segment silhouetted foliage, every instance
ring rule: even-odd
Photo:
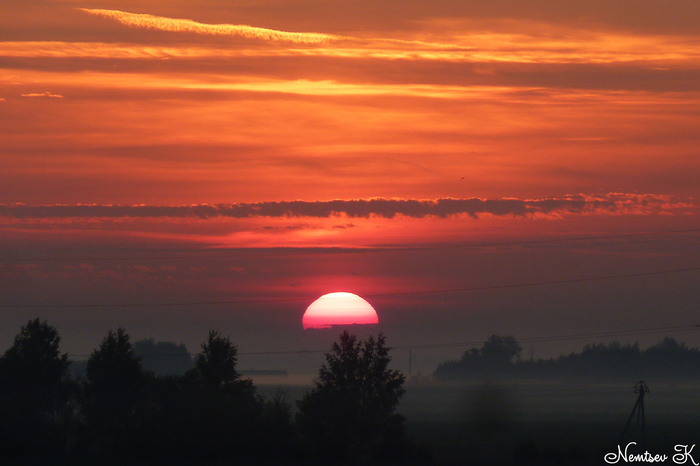
[[[518,358],[522,349],[513,336],[507,336],[491,335],[484,343],[480,351],[481,356],[489,364],[493,364],[508,365]]]
[[[210,332],[193,367],[183,375],[160,376],[145,370],[125,330],[110,331],[84,364],[84,379],[79,383],[67,377],[68,357],[58,351],[59,337],[56,329],[36,319],[23,326],[13,345],[0,359],[0,460],[15,455],[20,465],[27,457],[32,464],[72,464],[66,453],[81,464],[128,463],[147,464],[151,461],[181,464],[222,461],[247,456],[252,459],[296,458],[300,452],[298,438],[292,421],[291,406],[282,393],[267,400],[258,395],[251,379],[242,379],[237,369],[237,349],[228,338],[215,331]],[[144,348],[149,351],[158,346],[151,340],[145,340]],[[172,343],[160,347],[172,355]],[[187,353],[182,344],[179,352]]]
[[[311,452],[321,464],[381,462],[426,463],[430,452],[418,449],[405,438],[404,419],[395,412],[404,391],[402,373],[388,368],[391,360],[384,335],[361,340],[345,331],[327,354],[314,388],[297,403],[299,411],[293,424],[291,406],[282,392],[267,400],[258,394],[251,380],[242,378],[237,367],[238,350],[228,338],[211,330],[192,368],[183,375],[160,376],[145,370],[125,330],[110,331],[85,364],[83,382],[70,380],[68,355],[59,353],[60,338],[57,329],[35,318],[22,327],[10,348],[0,358],[0,461],[10,458],[18,465],[28,458],[34,464],[100,464],[189,464],[218,464],[241,458],[250,464],[305,459]],[[638,344],[586,344],[582,351],[553,359],[524,361],[519,359],[520,345],[513,337],[492,335],[481,348],[467,349],[459,360],[442,363],[435,375],[439,377],[473,377],[492,376],[556,378],[572,377],[598,381],[611,379],[700,378],[700,351],[668,337],[643,351]],[[504,385],[477,385],[466,405],[474,437],[482,442],[510,433],[512,403]],[[514,453],[517,460],[547,462],[585,457],[580,450],[547,450],[532,441],[521,444]],[[144,340],[144,351],[185,354],[184,345],[167,344],[161,347],[152,340]]]
[[[292,421],[292,406],[287,398],[287,393],[280,389],[272,398],[264,401],[262,414],[262,418],[264,429],[262,433],[262,440],[268,453],[273,456],[278,457],[285,457],[296,456],[297,452],[295,430]]]
[[[593,377],[597,379],[612,377],[619,375],[625,376],[640,373],[642,363],[640,350],[638,344],[629,345],[623,345],[616,341],[608,344],[586,344],[581,352],[560,356],[554,363],[551,369],[563,376],[570,376]]]
[[[197,375],[204,383],[214,387],[222,387],[241,382],[240,375],[236,369],[237,361],[237,347],[232,344],[228,337],[224,338],[217,331],[210,331],[206,342],[202,344],[202,350],[195,360],[195,371]]]
[[[127,452],[136,447],[133,436],[139,419],[139,411],[144,399],[144,391],[145,375],[128,336],[122,327],[115,332],[109,331],[98,348],[94,350],[87,362],[86,377],[83,400],[83,407],[89,433],[93,437],[89,447],[101,455],[109,455]]]
[[[133,346],[136,355],[140,358],[142,367],[146,371],[153,372],[156,376],[177,375],[182,375],[193,367],[193,362],[187,349],[184,344],[176,344],[172,342],[155,342],[153,338],[136,341]]]
[[[195,361],[195,367],[185,375],[182,381],[182,388],[186,400],[181,414],[192,434],[185,446],[189,453],[199,456],[223,457],[247,453],[259,446],[260,433],[263,404],[262,399],[256,395],[256,391],[251,379],[242,379],[237,370],[237,349],[229,339],[212,330]]]
[[[302,433],[320,457],[329,461],[342,461],[361,462],[384,457],[398,457],[405,443],[404,418],[395,412],[400,399],[404,393],[404,376],[398,371],[389,369],[390,358],[384,335],[380,334],[376,340],[371,336],[365,341],[358,341],[356,336],[343,332],[338,343],[334,343],[330,352],[325,355],[326,363],[321,367],[315,389],[306,394],[298,404],[299,410],[297,421]]]
[[[20,453],[31,452],[35,454],[60,451],[64,445],[67,426],[71,414],[68,404],[71,393],[71,385],[67,377],[68,359],[67,354],[60,354],[59,347],[60,339],[57,329],[38,319],[29,321],[15,338],[13,344],[0,359],[0,451],[7,453]]]
[[[484,343],[481,349],[473,348],[465,351],[461,359],[457,361],[448,361],[440,365],[435,372],[435,377],[469,377],[501,374],[508,371],[512,367],[514,359],[518,358],[522,349],[518,342],[511,336],[507,336],[491,335]]]
[[[700,349],[690,348],[671,337],[667,337],[657,344],[642,351],[637,343],[624,345],[617,341],[605,344],[586,344],[580,353],[571,353],[554,359],[521,361],[512,359],[520,352],[520,347],[512,337],[502,338],[491,336],[480,350],[473,348],[466,351],[459,361],[447,361],[439,365],[434,375],[438,378],[470,378],[487,376],[496,374],[514,377],[586,378],[598,380],[661,377],[700,378]],[[489,342],[499,342],[503,343],[494,345],[502,350],[492,352],[503,356],[486,357],[485,352]]]
[[[700,349],[696,348],[689,348],[683,343],[677,342],[674,338],[666,337],[660,342],[648,348],[644,353],[646,364],[651,367],[656,368],[656,372],[666,376],[672,376],[678,374],[689,374],[700,378]]]

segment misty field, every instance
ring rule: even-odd
[[[399,406],[399,412],[407,418],[407,427],[412,438],[431,452],[434,464],[454,465],[485,464],[604,464],[603,455],[616,450],[621,435],[637,399],[634,389],[636,381],[600,383],[540,381],[513,381],[454,383],[436,383],[430,380],[406,384],[406,393]],[[672,455],[674,445],[700,443],[700,385],[693,383],[656,381],[649,380],[650,391],[645,398],[645,417],[647,448],[650,452]],[[298,400],[311,385],[302,384],[301,377],[290,384],[266,384],[262,379],[255,382],[262,393],[270,394],[283,390],[290,401]],[[641,442],[635,416],[623,440],[623,446],[632,441]]]
[[[417,440],[432,446],[435,462],[442,464],[499,461],[527,462],[532,461],[559,463],[564,462],[591,464],[602,463],[603,453],[615,450],[637,398],[632,383],[601,384],[541,382],[503,382],[489,384],[409,385],[400,409],[407,418],[410,431]],[[700,441],[700,395],[697,385],[659,383],[651,386],[651,392],[646,395],[645,412],[647,447],[650,451],[671,453],[675,444],[693,444]],[[623,442],[638,440],[634,419]]]

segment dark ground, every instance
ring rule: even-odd
[[[598,383],[539,381],[510,381],[440,384],[425,380],[420,383],[408,383],[399,410],[407,419],[407,428],[414,441],[430,450],[433,465],[553,465],[570,464],[591,465],[604,464],[604,453],[617,452],[620,436],[638,398],[633,389],[637,381]],[[666,454],[670,458],[663,464],[673,464],[674,446],[700,444],[700,384],[649,380],[650,391],[645,398],[645,421],[647,450],[655,454]],[[290,461],[269,461],[262,463],[255,458],[239,459],[231,461],[207,462],[172,459],[165,461],[129,461],[99,462],[99,466],[179,466],[278,465],[289,466],[309,463]],[[273,395],[281,389],[292,403],[309,390],[310,385],[293,385],[267,384],[260,378],[254,382],[262,394]],[[86,466],[96,464],[84,458],[78,462],[52,461],[42,458],[32,458],[19,461],[0,460],[0,464],[10,466]],[[641,440],[635,417],[621,445]],[[700,462],[700,445],[693,454],[695,462]],[[618,464],[626,464],[622,459]]]

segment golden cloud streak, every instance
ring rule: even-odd
[[[114,10],[77,8],[78,10],[90,14],[115,20],[127,26],[173,32],[185,32],[212,35],[237,36],[252,39],[258,39],[308,44],[322,43],[338,39],[337,36],[319,33],[310,33],[288,32],[245,25],[217,24],[206,24],[187,19],[179,19],[163,17],[146,14],[138,14]]]
[[[158,91],[181,90],[223,92],[247,92],[315,96],[337,97],[358,95],[415,97],[453,99],[465,101],[473,100],[496,99],[501,102],[537,103],[541,105],[567,105],[580,102],[593,102],[618,105],[658,105],[693,106],[700,94],[696,92],[666,93],[662,96],[642,91],[616,91],[591,93],[587,91],[561,91],[539,87],[478,85],[412,84],[346,83],[333,80],[318,80],[302,79],[292,80],[263,78],[245,75],[228,77],[216,74],[178,73],[152,73],[147,75],[136,73],[85,72],[79,75],[52,71],[14,70],[12,75],[0,76],[0,86],[32,83],[34,87],[71,88],[78,85],[82,90],[93,89],[149,90]],[[545,91],[551,100],[547,103],[541,100]],[[528,92],[538,92],[536,97],[528,97]]]
[[[310,48],[279,47],[260,49],[249,49],[183,45],[154,46],[124,43],[58,42],[0,42],[0,56],[40,58],[105,58],[128,59],[171,58],[283,57],[294,56],[385,60],[496,63],[540,63],[544,64],[585,63],[596,64],[650,62],[653,69],[664,69],[670,66],[695,66],[700,60],[700,42],[695,38],[679,36],[644,36],[615,32],[559,31],[555,34],[543,35],[533,32],[510,33],[494,32],[474,32],[454,34],[444,33],[441,41],[428,41],[379,37],[371,38],[349,37],[318,33],[289,32],[242,25],[200,23],[189,19],[179,19],[111,10],[78,8],[82,12],[111,19],[131,27],[212,35],[224,35],[317,46]],[[441,29],[439,24],[432,27]]]
[[[672,63],[700,63],[700,55],[694,47],[681,45],[657,50],[640,43],[634,52],[624,49],[614,50],[602,43],[597,47],[593,44],[579,44],[578,49],[565,51],[565,44],[532,44],[519,49],[514,45],[500,50],[491,45],[491,49],[479,46],[474,49],[454,46],[451,50],[382,47],[384,40],[378,39],[374,42],[358,41],[363,43],[356,47],[332,47],[253,49],[229,49],[220,47],[143,45],[120,43],[65,42],[53,41],[0,42],[0,57],[53,58],[150,59],[184,58],[189,59],[206,58],[267,57],[310,57],[418,61],[439,61],[455,63],[539,63],[543,64],[584,63],[600,64],[633,62]],[[654,64],[654,69],[660,69]]]
[[[234,91],[290,94],[312,96],[340,97],[345,96],[384,96],[423,97],[441,99],[453,99],[482,98],[487,94],[505,94],[513,89],[503,86],[464,86],[421,84],[353,84],[340,82],[333,80],[312,80],[300,79],[298,80],[254,80],[235,83],[195,83],[183,84],[182,89],[218,91]]]
[[[122,73],[90,72],[79,76],[58,72],[27,72],[16,70],[17,74],[5,79],[0,76],[0,85],[5,85],[11,82],[31,83],[35,86],[42,85],[79,86],[83,89],[131,89],[154,90],[178,90],[269,93],[314,96],[340,97],[357,95],[370,96],[392,95],[396,96],[465,99],[472,97],[482,98],[487,95],[497,95],[503,99],[513,88],[502,86],[465,86],[433,84],[356,84],[339,82],[334,80],[314,80],[302,79],[292,80],[259,78],[252,76],[227,77],[223,83],[221,75],[209,74],[205,75],[197,74],[152,74]]]
[[[46,92],[40,93],[25,93],[21,94],[21,97],[42,97],[55,98],[63,98],[63,96],[59,94],[55,94],[47,91]]]

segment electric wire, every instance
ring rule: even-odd
[[[624,274],[619,274],[535,282],[458,288],[423,290],[369,294],[364,295],[371,298],[460,293],[521,288],[565,284],[578,283],[662,275],[666,274],[694,272],[700,271],[700,267],[681,268]],[[232,300],[189,302],[134,303],[129,303],[55,304],[0,304],[0,309],[45,309],[68,308],[82,309],[89,308],[127,308],[193,306],[236,305],[290,302],[304,302],[309,300],[305,297],[286,297],[282,298],[263,298]]]
[[[559,335],[518,338],[518,343],[536,343],[578,340],[589,338],[595,339],[654,334],[693,331],[700,331],[700,323],[672,326],[645,328],[641,329]],[[434,343],[390,346],[389,350],[409,350],[447,348],[472,347],[483,345],[486,340],[472,340],[467,341],[444,343]],[[237,356],[259,356],[306,355],[327,353],[328,349],[306,349],[304,350],[290,350],[256,351],[238,352]],[[197,356],[197,353],[161,353],[159,354],[141,354],[140,357],[155,356],[182,356],[186,354],[190,356]],[[88,354],[73,354],[72,357],[88,357]]]
[[[386,252],[412,250],[436,250],[505,247],[583,241],[591,241],[650,236],[657,236],[698,233],[700,229],[684,229],[653,232],[637,232],[618,234],[566,237],[568,238],[551,238],[535,240],[499,241],[480,243],[432,245],[409,247],[379,245],[355,248],[336,247],[326,248],[303,247],[295,248],[273,248],[275,252],[264,252],[251,248],[240,248],[238,254],[216,254],[217,250],[212,250],[207,254],[169,255],[139,256],[108,257],[104,256],[48,257],[6,257],[0,258],[0,262],[10,263],[25,262],[53,262],[74,261],[97,262],[120,261],[180,260],[248,258],[277,256],[291,257],[310,253],[317,254],[324,254]]]
[[[674,269],[622,274],[585,277],[557,280],[473,287],[367,294],[368,298],[474,292],[609,280],[699,271],[700,266]],[[84,304],[26,304],[22,305],[0,304],[0,309],[73,308],[125,308],[144,307],[258,304],[288,302],[305,302],[308,298],[294,297],[266,298],[214,301],[150,303],[106,303]],[[401,249],[441,249],[497,247],[582,241],[593,241],[605,239],[697,233],[700,229],[688,229],[658,232],[647,232],[563,238],[554,238],[539,240],[481,243],[411,248],[380,248],[381,252]],[[530,343],[573,340],[588,338],[600,338],[699,330],[700,324],[669,327],[663,327],[633,330],[524,338],[517,340],[523,343]],[[172,255],[117,257],[72,257],[50,258],[1,258],[3,262],[101,261],[217,259],[240,257],[244,255],[218,254],[205,255]],[[464,347],[478,345],[484,342],[475,340],[466,342],[438,343],[396,346],[392,349],[403,350]],[[240,356],[261,355],[276,355],[295,354],[300,355],[324,353],[328,350],[286,350],[282,351],[268,351],[238,352]],[[318,251],[313,248],[299,248],[312,250],[316,253],[334,254],[340,252],[370,252],[378,250],[373,248],[348,249],[344,248],[330,248],[331,250]],[[298,250],[266,253],[244,254],[245,257],[274,256],[278,255],[291,256],[301,254]],[[87,355],[73,355],[86,357]]]

